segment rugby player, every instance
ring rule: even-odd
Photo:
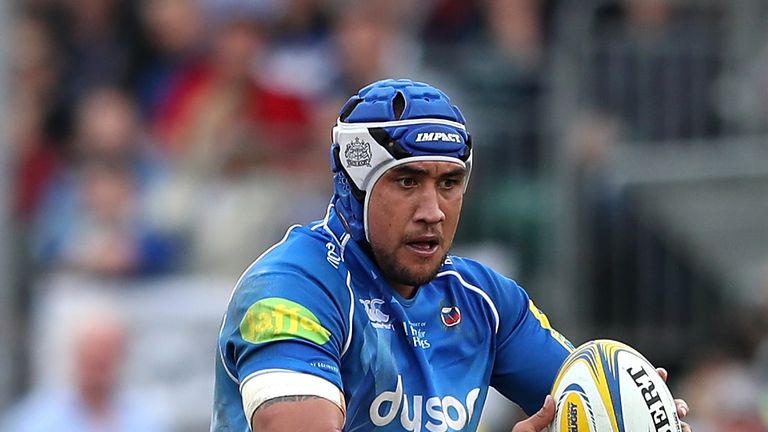
[[[548,394],[559,368],[573,346],[552,327],[519,284],[478,262],[450,254],[472,168],[473,144],[462,114],[443,92],[429,85],[408,80],[382,80],[363,88],[346,102],[333,129],[331,151],[334,192],[324,218],[307,226],[292,226],[282,240],[259,257],[238,280],[220,331],[212,431],[430,431],[476,431],[490,385],[532,416],[516,425],[514,432],[539,432],[552,421],[555,405]]]

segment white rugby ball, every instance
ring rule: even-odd
[[[681,432],[681,427],[672,395],[664,382],[653,367],[640,353],[623,343],[610,340],[594,340],[584,344],[569,355],[559,370],[552,391],[556,406],[555,418],[550,427],[550,432]]]

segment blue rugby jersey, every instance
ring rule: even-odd
[[[325,219],[305,227],[293,226],[281,242],[271,248],[246,270],[234,290],[219,336],[212,431],[250,431],[243,409],[238,385],[251,374],[269,369],[296,371],[322,377],[343,391],[346,403],[345,431],[476,431],[489,384],[531,414],[539,409],[572,345],[550,326],[545,316],[534,306],[523,289],[513,281],[470,259],[448,256],[434,280],[418,288],[414,298],[404,299],[387,284],[375,264],[344,230],[332,207]]]

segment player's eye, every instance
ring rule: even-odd
[[[396,180],[401,187],[405,188],[409,188],[413,187],[417,184],[415,179],[410,177],[403,177]]]
[[[442,179],[439,185],[441,188],[446,189],[452,189],[460,184],[460,180],[453,178],[445,178],[447,179]]]

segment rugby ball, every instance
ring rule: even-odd
[[[674,400],[668,388],[655,369],[640,353],[623,343],[610,340],[594,340],[584,344],[569,355],[561,367],[553,385],[552,394],[556,404],[555,418],[549,428],[550,432],[681,432],[681,425],[677,414]]]

